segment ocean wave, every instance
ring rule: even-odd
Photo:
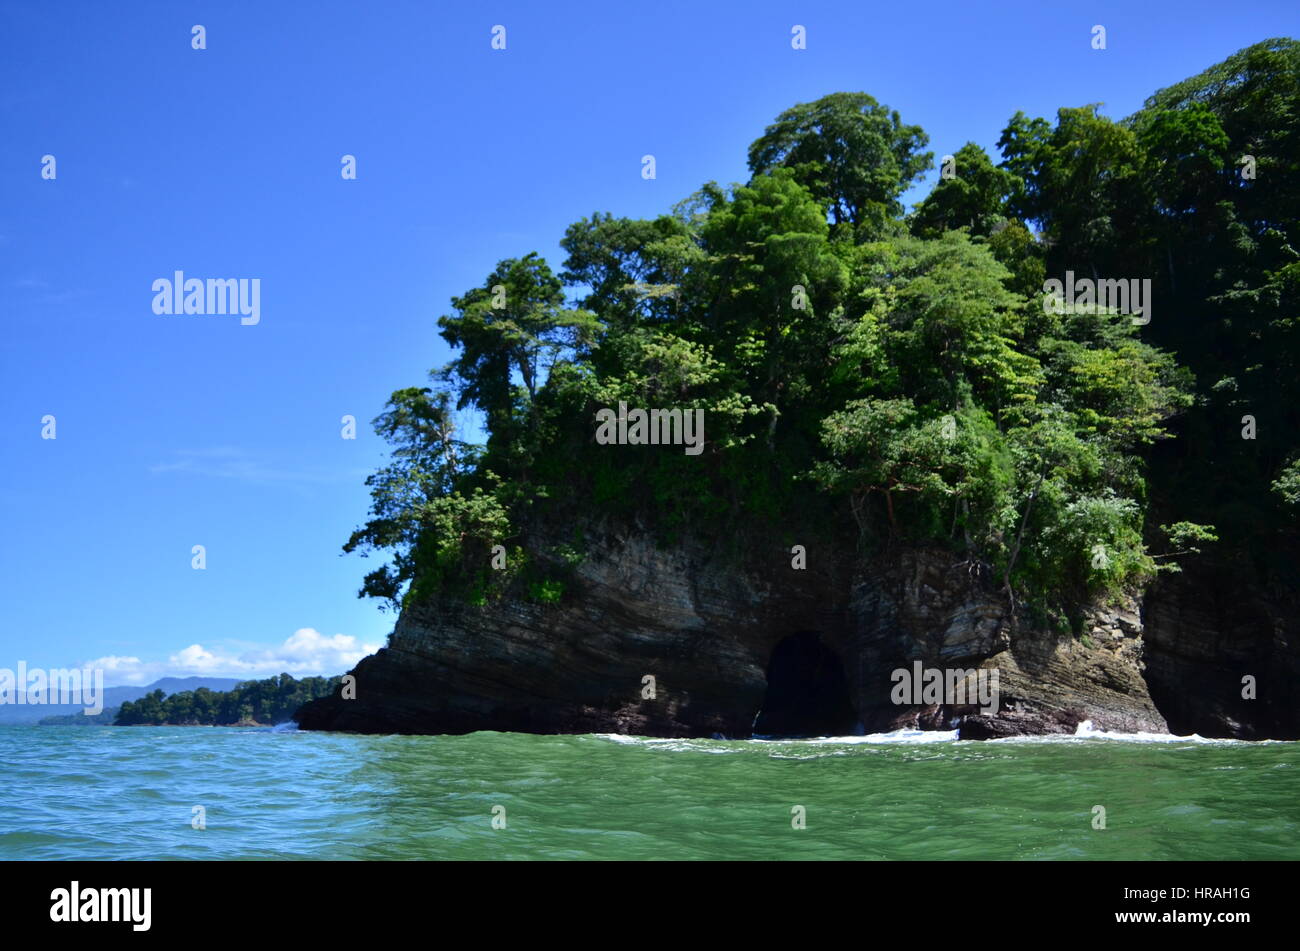
[[[591,734],[597,738],[624,745],[675,750],[688,750],[713,753],[738,752],[747,747],[802,747],[937,743],[956,741],[957,731],[898,730],[890,732],[860,735],[795,738],[759,737],[740,739],[716,738],[694,738],[690,739],[658,738],[617,734]]]
[[[1106,740],[1133,743],[1151,743],[1164,744],[1177,743],[1215,746],[1230,745],[1242,745],[1253,746],[1262,743],[1289,742],[1295,741],[1249,741],[1227,738],[1206,738],[1198,734],[1178,735],[1167,733],[1110,731],[1096,728],[1091,720],[1085,720],[1078,724],[1074,734],[1054,734],[1008,737],[987,741],[993,743],[1072,743],[1080,741]]]
[[[902,729],[894,731],[864,735],[797,738],[757,737],[747,739],[707,738],[680,739],[634,736],[619,734],[591,734],[597,738],[625,745],[671,750],[715,753],[736,752],[748,746],[800,747],[875,745],[917,745],[959,742],[959,731]],[[1014,736],[985,741],[966,741],[1005,744],[1073,743],[1101,740],[1132,743],[1191,744],[1212,746],[1293,743],[1298,741],[1272,740],[1250,741],[1227,738],[1206,738],[1197,734],[1179,735],[1168,733],[1110,731],[1096,728],[1091,720],[1085,720],[1076,727],[1076,733]]]

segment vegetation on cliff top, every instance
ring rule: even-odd
[[[478,601],[516,581],[543,601],[562,596],[563,566],[581,557],[581,539],[552,552],[528,551],[523,529],[541,514],[582,509],[636,519],[660,532],[850,524],[865,548],[901,541],[946,545],[1040,615],[1068,618],[1081,600],[1141,583],[1215,535],[1204,523],[1226,523],[1241,547],[1262,530],[1293,532],[1300,468],[1295,458],[1300,208],[1300,43],[1270,39],[1150,98],[1139,113],[1117,123],[1092,106],[1059,109],[1055,122],[1015,113],[1002,133],[998,164],[971,142],[955,151],[950,171],[909,215],[899,196],[935,162],[925,132],[864,93],[838,93],[786,110],[749,149],[750,181],[725,189],[711,182],[653,221],[594,214],[569,226],[561,243],[568,256],[558,274],[535,253],[501,261],[480,285],[455,298],[438,326],[458,358],[433,374],[435,386],[396,390],[375,427],[393,446],[392,462],[371,477],[372,518],[349,538],[345,551],[384,551],[392,558],[366,576],[361,593],[392,601],[448,591]],[[705,410],[705,451],[697,456],[671,446],[597,444],[595,413],[618,406]],[[1148,325],[1114,309],[1044,307],[1044,281],[1070,272],[1089,279],[1152,280]],[[1156,453],[1169,527],[1148,526],[1150,451],[1174,430],[1182,449]],[[479,446],[458,439],[452,414],[467,407],[480,412],[488,438]],[[1249,411],[1268,419],[1268,442],[1242,440],[1236,418]],[[505,571],[491,569],[494,545],[506,548]]]

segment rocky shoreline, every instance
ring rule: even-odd
[[[1170,693],[1167,681],[1151,678],[1151,668],[1175,678],[1185,672],[1174,660],[1169,587],[1162,590],[1155,637],[1146,629],[1137,600],[1087,612],[1084,636],[1048,633],[1013,621],[995,585],[942,551],[900,548],[848,565],[825,546],[808,545],[806,570],[792,569],[789,549],[776,546],[736,561],[699,539],[660,549],[646,532],[609,530],[592,534],[588,553],[560,604],[541,604],[509,596],[480,607],[437,598],[411,605],[401,614],[388,646],[355,667],[356,699],[335,695],[308,703],[297,714],[301,729],[375,733],[455,734],[484,730],[548,733],[602,732],[663,737],[750,737],[766,703],[775,650],[783,642],[800,637],[805,656],[792,663],[833,665],[853,722],[841,718],[842,732],[872,733],[903,728],[958,730],[962,739],[1073,732],[1085,719],[1101,730],[1166,733],[1172,728],[1152,696]],[[919,660],[928,667],[998,672],[1000,698],[996,712],[982,711],[971,703],[899,704],[892,701],[890,672]],[[1204,735],[1261,738],[1261,732],[1237,711],[1208,705],[1199,716],[1187,717],[1184,703],[1174,726]],[[1296,724],[1277,723],[1269,731],[1283,735]],[[1239,681],[1232,668],[1221,679]]]

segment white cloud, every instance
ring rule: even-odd
[[[156,678],[149,678],[142,672],[143,664],[138,657],[125,657],[113,655],[103,657],[88,661],[82,666],[94,669],[102,669],[105,673],[105,677],[115,683],[134,685],[147,683]]]
[[[362,645],[354,636],[339,634],[327,637],[310,628],[303,628],[296,631],[278,648],[271,650],[259,650],[245,651],[238,659],[249,668],[283,670],[295,675],[299,670],[315,672],[326,669],[336,672],[341,672],[355,665],[361,658],[379,649],[379,645]]]
[[[196,643],[172,654],[164,661],[143,661],[136,657],[105,656],[88,662],[85,666],[102,668],[113,683],[136,685],[149,683],[162,677],[210,676],[249,679],[263,678],[286,672],[296,677],[313,676],[331,676],[345,672],[366,656],[378,650],[381,645],[361,643],[355,636],[340,634],[326,636],[311,628],[300,628],[277,647],[256,647],[236,654],[219,647],[210,649]]]
[[[132,669],[141,663],[139,658],[135,657],[122,657],[114,655],[109,655],[89,662],[88,666],[101,667],[106,670],[127,670]]]
[[[221,661],[216,655],[197,644],[193,644],[179,652],[170,656],[167,663],[173,667],[183,669],[191,673],[208,673],[216,666],[220,666]]]

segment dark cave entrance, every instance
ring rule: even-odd
[[[784,638],[774,649],[766,672],[768,685],[762,706],[751,729],[756,736],[778,737],[843,736],[857,732],[857,718],[850,701],[847,677],[840,659],[823,644],[818,632],[802,632]]]

